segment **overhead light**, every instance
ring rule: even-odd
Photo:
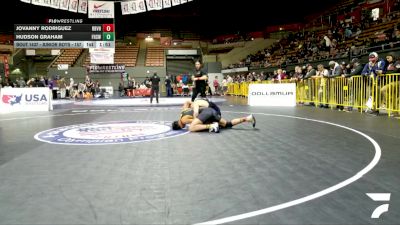
[[[149,36],[148,35],[145,39],[145,41],[146,41],[150,42],[154,40],[153,37]]]
[[[175,42],[172,44],[176,46],[176,45],[179,43]]]

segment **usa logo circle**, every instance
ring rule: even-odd
[[[182,135],[188,133],[188,129],[176,130],[172,130],[171,122],[163,121],[119,121],[117,122],[104,122],[92,123],[73,125],[55,128],[41,132],[35,135],[36,140],[53,144],[76,145],[98,145],[119,144],[140,142],[164,139]]]

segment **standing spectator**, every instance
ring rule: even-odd
[[[376,105],[379,105],[380,101],[380,98],[376,99],[377,104],[373,105],[372,92],[375,93],[376,91],[374,90],[376,90],[373,86],[376,77],[386,72],[385,69],[385,62],[383,59],[379,59],[377,53],[372,51],[369,55],[369,63],[366,64],[363,69],[362,74],[364,76],[368,76],[370,77],[372,82],[372,89],[371,91],[368,87],[367,92],[367,96],[370,96],[368,100],[366,105],[368,107],[366,111],[371,110],[370,114],[379,114],[379,110],[376,110]],[[379,82],[379,79],[377,79],[377,82]]]
[[[390,90],[394,91],[398,90],[400,86],[400,82],[398,78],[398,75],[393,75],[392,79],[389,74],[396,73],[400,72],[400,61],[396,61],[396,59],[393,54],[390,54],[386,56],[387,64],[388,64],[387,69],[387,73],[389,76],[386,80],[386,84],[381,88],[380,92],[382,99],[382,103],[381,107],[386,109],[386,104],[387,100],[389,100],[389,102],[392,102],[392,107],[393,105],[395,110],[398,110],[398,106],[399,96],[395,94],[389,95],[390,99],[387,99],[387,94]]]
[[[326,92],[327,86],[327,81],[326,77],[330,76],[329,75],[329,71],[327,69],[326,70],[322,64],[319,64],[317,67],[316,75],[311,77],[317,80],[314,81],[317,87],[318,84],[318,95],[319,107],[323,107],[327,108],[329,107],[327,103],[328,101],[328,100],[327,96],[324,96],[323,93]]]
[[[20,82],[19,78],[16,78],[16,80],[14,84],[14,86],[19,88],[20,86],[19,87]]]
[[[215,93],[213,94],[218,95],[219,93],[219,87],[218,76],[215,76],[215,78],[213,82],[214,90]]]
[[[62,78],[58,81],[58,85],[60,92],[60,98],[63,99],[66,97],[66,85],[65,80],[66,79]]]
[[[316,75],[316,71],[311,64],[308,64],[306,67],[307,71],[305,77],[303,78],[307,79],[311,77]]]
[[[345,77],[358,76],[356,75],[361,75],[363,68],[358,58],[353,58],[350,64],[351,66],[350,74]]]
[[[233,79],[229,74],[227,77],[227,82],[228,84],[233,83]]]
[[[400,61],[396,60],[395,56],[392,54],[390,54],[386,56],[387,65],[386,68],[386,72],[389,73],[399,73],[400,71]]]
[[[169,77],[170,76],[166,76],[165,83],[167,95],[167,97],[171,97],[173,96],[172,93],[171,85],[171,81]]]
[[[283,71],[282,69],[278,69],[277,72],[277,74],[274,78],[276,81],[281,82],[281,80],[286,79],[286,75]]]
[[[24,88],[26,85],[25,81],[23,77],[22,76],[19,80],[19,83],[17,84],[20,88]]]
[[[54,90],[54,82],[52,78],[48,78],[48,88],[51,90],[52,94],[52,99],[57,99],[57,90]]]
[[[295,72],[292,78],[291,79],[292,81],[296,81],[297,82],[302,80],[304,76],[302,72],[302,70],[300,66],[296,66],[295,68]]]
[[[89,76],[90,75],[86,75],[85,80],[86,91],[87,91],[91,93],[92,93],[93,96],[94,94],[94,84],[92,80]]]
[[[151,82],[151,92],[150,102],[151,104],[153,100],[154,92],[156,95],[156,102],[159,103],[159,87],[160,79],[157,74],[156,71],[153,76],[152,76],[150,80]]]
[[[350,67],[345,63],[347,62],[342,61],[340,65],[341,71],[342,72],[341,75],[342,77],[346,77],[349,73],[349,69]]]
[[[316,71],[311,64],[308,64],[306,67],[307,71],[305,76],[304,79],[307,79],[307,85],[310,87],[313,87],[313,81],[312,79],[308,79],[316,75]],[[315,97],[314,90],[315,92],[314,88],[310,88],[307,90],[309,91],[305,93],[306,99],[307,97],[310,101],[310,105],[315,105],[314,100],[314,95]]]
[[[373,52],[369,54],[369,63],[367,63],[364,67],[363,72],[362,70],[362,75],[366,76],[370,76],[372,78],[376,78],[376,76],[386,72],[385,69],[385,62],[383,59],[379,59],[378,56],[379,55],[375,52]]]
[[[327,69],[326,70],[322,64],[319,64],[317,67],[316,75],[312,77],[315,78],[320,77],[318,78],[328,77],[329,75],[329,71]]]
[[[330,77],[334,77],[339,76],[342,74],[342,70],[340,66],[337,62],[333,61],[330,61],[329,64],[330,70],[330,74],[329,72]]]
[[[120,82],[118,88],[119,93],[120,91],[120,97],[123,97],[125,95],[124,86],[122,83],[123,82]]]
[[[228,88],[228,83],[226,77],[224,77],[222,81],[222,88],[223,86],[222,95],[225,96],[226,95]]]
[[[68,88],[68,94],[71,99],[72,97],[73,95],[74,97],[74,89],[75,91],[74,84],[75,86],[74,79],[72,78],[70,78],[70,82],[67,88]]]
[[[47,87],[46,82],[43,76],[40,76],[40,80],[39,80],[41,84],[38,85],[38,87],[46,87],[46,85]]]

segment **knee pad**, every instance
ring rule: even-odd
[[[230,121],[226,123],[226,128],[232,128],[233,126],[233,125]]]

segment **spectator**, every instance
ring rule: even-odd
[[[171,80],[170,80],[169,76],[166,76],[165,83],[167,93],[167,97],[173,97],[171,84]]]
[[[214,90],[214,94],[217,95],[219,94],[219,87],[218,76],[215,76],[215,78],[213,82]]]
[[[322,64],[319,64],[317,67],[316,75],[312,77],[315,78],[320,77],[320,78],[324,77],[328,77],[329,75],[329,71],[327,69],[326,70]]]
[[[39,81],[41,84],[40,83],[38,87],[46,87],[46,85],[47,87],[46,82],[43,76],[40,76],[40,80]]]
[[[233,83],[233,79],[229,74],[227,77],[227,82],[228,84]]]
[[[324,36],[324,44],[325,42],[324,48],[325,46],[324,50],[329,50],[330,49],[332,44],[331,45],[331,41],[328,36]]]
[[[70,78],[70,82],[67,88],[68,90],[69,97],[72,98],[74,95],[75,86],[74,79],[72,78]]]
[[[26,85],[26,83],[23,77],[22,76],[19,80],[18,85],[17,83],[18,87],[24,88]]]
[[[396,96],[396,91],[400,86],[400,82],[398,78],[398,75],[393,75],[395,76],[391,79],[389,76],[386,80],[385,85],[381,88],[380,93],[382,101],[381,108],[386,108],[386,104],[387,100],[393,104],[395,110],[397,109],[398,111],[398,102],[400,97],[398,95],[398,91]],[[387,64],[388,64],[387,69],[387,74],[397,73],[400,72],[400,62],[395,60],[396,59],[393,54],[390,54],[386,56]],[[393,90],[391,96],[389,93],[389,99],[387,99],[387,94],[389,90]]]
[[[375,78],[379,79],[378,78],[377,76],[382,74],[385,73],[385,62],[383,59],[379,59],[378,56],[377,52],[373,52],[369,54],[369,63],[366,64],[362,72],[362,75],[367,76],[374,79]],[[366,104],[368,107],[367,111],[371,110],[370,113],[373,114],[379,114],[379,110],[376,110],[376,105],[380,105],[379,104],[380,99],[376,99],[377,104],[373,105],[372,103],[373,99],[372,97],[374,92],[376,94],[377,94],[375,90],[376,89],[371,90],[367,89],[367,96],[370,96],[369,99]],[[371,93],[372,90],[373,93]]]
[[[123,97],[125,95],[124,86],[122,83],[123,82],[120,82],[118,88],[119,93],[120,91],[120,97]]]
[[[357,75],[361,75],[363,68],[361,64],[360,63],[358,58],[353,58],[350,64],[351,65],[351,69],[350,74],[349,73],[346,77],[356,76]]]
[[[228,83],[226,77],[224,77],[222,81],[223,90],[222,91],[222,95],[225,96],[227,92],[228,88]]]
[[[295,68],[295,72],[291,79],[291,81],[295,81],[297,82],[303,79],[304,78],[304,74],[303,76],[302,70],[300,66],[296,66]]]
[[[349,73],[349,69],[350,69],[349,65],[347,65],[345,61],[342,61],[340,64],[340,68],[342,73],[341,75],[342,77],[346,77]]]
[[[392,54],[390,54],[386,56],[387,65],[386,69],[386,73],[400,73],[400,62],[398,59],[396,62],[396,59],[394,55]]]
[[[67,88],[65,81],[65,80],[66,79],[62,78],[58,81],[58,85],[60,92],[60,98],[63,99],[66,97],[66,86]]]
[[[339,76],[343,73],[342,72],[340,65],[336,62],[334,61],[330,61],[329,64],[330,70],[330,74],[329,72],[330,77],[334,77]]]
[[[286,79],[287,75],[284,73],[282,69],[279,69],[276,71],[277,73],[274,78],[274,80],[278,81],[279,82],[284,79]]]
[[[378,56],[379,55],[375,52],[373,52],[369,54],[369,63],[367,63],[364,67],[363,72],[362,70],[362,75],[371,77],[376,78],[376,76],[381,74],[384,73],[385,73],[385,62],[383,59],[379,59]]]
[[[307,68],[307,72],[304,78],[306,79],[311,78],[311,77],[316,75],[316,71],[311,64],[309,64],[305,67]]]

